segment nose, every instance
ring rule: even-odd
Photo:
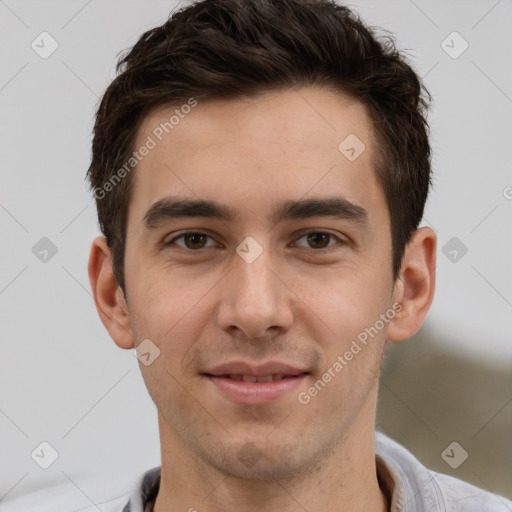
[[[218,312],[218,323],[220,328],[232,336],[255,339],[269,339],[289,329],[293,322],[293,294],[287,285],[285,277],[279,270],[280,267],[267,249],[264,249],[257,259],[251,262],[245,261],[238,253],[233,255],[232,269],[226,276],[222,285],[223,289],[221,301]]]

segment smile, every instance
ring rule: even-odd
[[[297,378],[298,376],[304,374],[294,375],[286,375],[282,373],[277,373],[264,376],[244,375],[240,374],[218,375],[216,377],[235,380],[235,381],[239,381],[255,383],[268,382],[279,381],[283,379],[293,378]],[[214,374],[209,376],[214,377]]]
[[[259,405],[274,402],[285,397],[294,391],[293,397],[295,397],[297,388],[306,378],[310,374],[306,373],[302,373],[294,375],[285,375],[281,373],[260,376],[236,374],[216,375],[204,375],[212,386],[215,393],[232,402],[242,405]]]

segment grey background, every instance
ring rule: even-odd
[[[137,1],[62,0],[58,1],[0,0],[0,228],[2,234],[0,276],[1,351],[0,364],[0,499],[6,502],[47,486],[64,484],[88,504],[101,492],[114,493],[130,484],[141,472],[160,463],[156,411],[146,391],[133,353],[115,347],[97,316],[88,284],[87,262],[91,241],[98,233],[94,204],[83,177],[89,163],[93,116],[99,98],[112,78],[117,54],[134,43],[144,31],[164,22],[175,3],[169,0]],[[378,419],[379,428],[401,442],[432,469],[462,477],[483,488],[512,497],[512,339],[511,239],[512,177],[510,166],[510,124],[512,108],[511,30],[512,1],[371,1],[352,3],[366,21],[395,33],[400,47],[406,50],[435,98],[431,118],[435,184],[423,222],[436,230],[439,242],[436,298],[424,327],[414,339],[391,347],[386,357]],[[58,459],[45,471],[32,460],[31,453],[44,440],[58,450]],[[466,462],[452,470],[440,455],[455,440],[470,454]],[[41,58],[30,45],[46,30],[60,45],[48,59]],[[58,252],[42,263],[39,244],[42,237],[50,239]],[[454,59],[464,44],[455,31],[469,44],[466,51]],[[102,482],[92,490],[90,477]],[[457,248],[457,260],[448,254]],[[462,257],[461,242],[468,250]]]

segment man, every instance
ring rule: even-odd
[[[116,344],[125,349],[136,347],[144,380],[158,410],[162,466],[147,472],[119,510],[135,512],[196,511],[484,511],[512,510],[511,502],[460,481],[428,471],[408,451],[374,430],[379,371],[386,343],[403,341],[418,331],[431,305],[435,284],[436,235],[430,228],[419,228],[431,178],[426,112],[428,95],[418,77],[390,41],[379,40],[348,8],[325,0],[203,0],[177,12],[167,23],[144,34],[119,65],[120,74],[107,89],[97,113],[89,178],[95,196],[103,235],[93,242],[88,270],[98,313]]]

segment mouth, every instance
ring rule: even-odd
[[[212,384],[215,391],[230,401],[240,404],[262,404],[280,399],[297,387],[310,373],[300,368],[277,362],[272,362],[260,365],[253,365],[242,362],[235,362],[222,365],[201,374]]]
[[[278,373],[261,376],[250,375],[244,374],[225,374],[221,375],[207,374],[209,373],[203,374],[209,377],[213,377],[217,378],[228,379],[240,382],[253,383],[273,382],[280,381],[284,379],[295,379],[307,374],[307,372],[302,372],[304,373],[287,375],[282,373]]]

